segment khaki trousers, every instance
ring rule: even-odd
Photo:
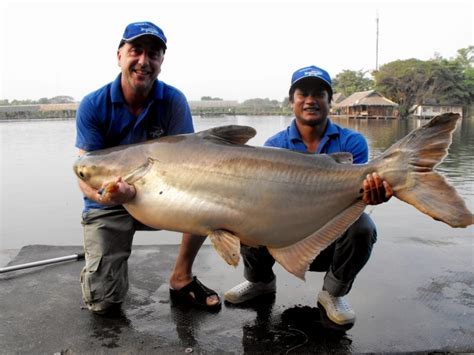
[[[153,230],[137,221],[122,207],[116,207],[105,209],[91,209],[83,213],[82,220],[84,235],[85,266],[81,273],[80,278],[84,303],[89,305],[104,302],[112,304],[117,303],[122,303],[129,288],[128,275],[128,266],[127,261],[131,253],[133,237],[136,230]]]

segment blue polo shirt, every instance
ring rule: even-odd
[[[318,154],[322,153],[327,154],[341,152],[348,152],[353,154],[353,164],[363,164],[368,162],[368,146],[365,137],[361,134],[355,131],[345,128],[333,123],[328,118],[328,123],[321,141],[317,149]],[[308,152],[303,140],[297,128],[295,118],[290,125],[284,130],[269,138],[264,144],[265,146],[283,148],[303,152]]]
[[[117,78],[112,82],[84,97],[79,106],[76,116],[76,147],[86,151],[91,151],[120,145],[137,143],[163,136],[190,133],[194,132],[191,112],[185,96],[177,89],[161,81],[155,81],[144,109],[137,118],[128,111],[122,92],[120,83],[121,79],[121,73]],[[107,208],[84,197],[85,203],[85,210],[92,208]]]

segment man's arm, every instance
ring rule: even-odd
[[[85,196],[91,200],[103,205],[110,206],[114,206],[121,205],[132,200],[136,196],[136,191],[134,186],[127,183],[120,177],[115,180],[106,182],[102,185],[102,189],[106,188],[105,193],[99,193],[99,191],[89,186],[85,182],[78,178],[79,187],[82,192]],[[79,157],[87,152],[79,148]]]
[[[169,119],[169,123],[166,135],[174,135],[181,134],[194,133],[194,129],[192,117],[189,105],[185,96],[178,90],[171,99],[169,105],[171,106],[169,112],[170,116]]]

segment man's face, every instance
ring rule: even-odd
[[[319,80],[303,80],[301,83],[297,84],[291,103],[292,108],[295,116],[298,121],[303,124],[313,126],[321,124],[325,122],[330,108],[328,90]]]
[[[125,44],[117,51],[118,64],[121,68],[122,74],[122,85],[133,92],[147,95],[151,89],[154,82],[161,70],[161,65],[164,59],[164,51],[158,41],[150,36],[143,36],[131,42]]]

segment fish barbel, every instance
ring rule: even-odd
[[[244,145],[256,133],[253,128],[245,126],[223,126],[192,134],[165,137],[137,144],[120,146],[87,153],[74,162],[74,170],[78,177],[95,189],[100,189],[105,182],[114,180],[120,176],[136,188],[136,197],[123,206],[136,219],[152,228],[209,236],[217,252],[231,265],[238,265],[241,243],[251,246],[265,246],[276,260],[288,271],[303,279],[308,266],[320,252],[338,238],[362,213],[366,206],[362,199],[362,183],[368,173],[376,172],[391,185],[396,197],[414,206],[422,212],[453,227],[466,227],[473,224],[473,215],[454,188],[434,169],[446,156],[459,115],[450,113],[437,116],[421,127],[414,130],[367,164],[353,166],[351,153],[321,154],[307,154],[281,149]]]

